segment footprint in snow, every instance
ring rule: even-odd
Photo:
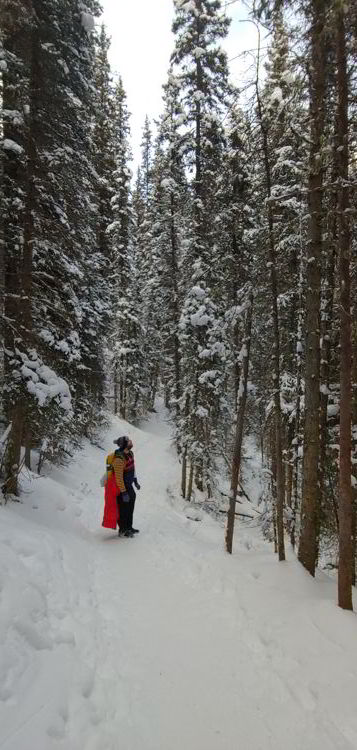
[[[54,716],[50,724],[47,729],[48,736],[54,739],[60,740],[64,738],[66,732],[65,721],[63,716],[59,715]]]

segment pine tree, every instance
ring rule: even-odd
[[[181,99],[185,117],[184,122],[191,135],[187,148],[187,161],[195,171],[192,185],[193,205],[192,226],[185,256],[185,263],[194,270],[187,285],[183,309],[181,338],[182,366],[186,376],[182,391],[181,443],[190,453],[191,469],[194,473],[197,487],[202,490],[205,484],[211,493],[211,467],[216,441],[213,414],[217,416],[215,395],[222,377],[222,338],[218,311],[213,299],[213,285],[217,283],[215,260],[214,231],[212,211],[212,198],[215,187],[214,171],[217,171],[223,146],[223,132],[220,121],[229,100],[228,70],[226,56],[218,44],[227,34],[229,22],[220,12],[221,6],[219,1],[197,0],[190,2],[176,0],[173,30],[177,39],[172,57],[173,71],[181,84]],[[186,472],[185,459],[182,472]]]
[[[162,352],[161,329],[162,308],[161,301],[161,262],[156,241],[157,229],[155,225],[156,208],[155,203],[160,203],[160,171],[161,167],[159,162],[154,163],[153,143],[151,125],[147,117],[144,124],[141,147],[142,151],[142,159],[135,188],[133,204],[135,217],[134,248],[135,268],[138,281],[136,290],[138,302],[137,308],[140,321],[140,329],[138,337],[138,347],[140,352],[141,362],[145,362],[145,369],[142,368],[140,383],[140,407],[141,413],[146,414],[148,410],[153,409],[160,382],[160,374],[162,367],[161,356]]]
[[[349,179],[349,95],[346,38],[346,21],[345,10],[342,4],[335,10],[336,22],[337,82],[338,94],[337,119],[338,145],[337,150],[339,154],[338,221],[340,289],[340,312],[341,320],[340,343],[340,434],[339,467],[339,556],[338,601],[340,607],[352,610],[352,490],[351,482],[352,476],[351,453],[352,390],[351,386],[352,366],[351,309],[350,291],[351,287],[350,265],[351,249]]]
[[[305,406],[304,429],[303,492],[301,518],[301,531],[299,547],[299,559],[312,576],[315,572],[317,545],[317,525],[316,488],[319,481],[319,447],[320,369],[320,289],[321,283],[320,266],[322,251],[322,210],[323,188],[323,157],[321,150],[324,128],[325,113],[324,102],[326,82],[325,72],[326,58],[325,5],[318,0],[311,0],[311,42],[310,63],[311,69],[310,92],[310,124],[309,197],[309,218],[310,222],[307,260],[305,368]]]
[[[181,357],[179,338],[179,326],[184,284],[182,276],[184,271],[182,267],[183,247],[187,226],[188,204],[188,189],[184,166],[183,152],[185,147],[186,136],[181,133],[183,114],[179,99],[180,87],[179,82],[170,69],[167,83],[164,89],[164,109],[159,128],[158,148],[163,148],[163,154],[158,150],[157,160],[161,162],[157,194],[155,223],[157,227],[157,244],[162,266],[161,280],[162,300],[167,312],[162,328],[162,338],[164,362],[163,377],[167,405],[173,408],[176,424],[179,417],[179,407],[182,386]]]
[[[113,148],[115,159],[115,169],[113,174],[114,190],[112,201],[113,222],[107,229],[112,244],[113,252],[111,275],[113,282],[113,301],[111,331],[109,338],[109,368],[113,371],[114,393],[114,413],[118,413],[124,418],[135,418],[140,366],[137,348],[138,323],[136,316],[134,300],[136,299],[132,234],[133,226],[130,183],[131,177],[130,163],[131,159],[129,114],[126,101],[126,95],[121,77],[116,84],[113,103],[114,111],[113,131],[114,135]]]
[[[270,274],[273,357],[273,387],[271,416],[274,421],[274,432],[273,443],[274,457],[273,461],[276,473],[276,511],[279,560],[285,560],[283,519],[285,500],[285,475],[283,459],[284,443],[284,429],[282,389],[284,380],[291,377],[294,360],[294,332],[291,328],[295,318],[298,269],[298,244],[296,238],[300,209],[298,198],[302,186],[296,178],[299,171],[291,131],[294,122],[293,109],[297,102],[288,101],[288,91],[291,85],[291,74],[288,64],[288,41],[282,14],[278,11],[273,15],[274,35],[269,55],[268,76],[262,95],[260,91],[258,75],[256,81],[257,113],[259,126],[263,166],[263,189],[267,192],[264,210],[265,220],[262,225],[264,241],[267,247],[268,263]],[[291,309],[285,329],[288,346],[285,352],[285,363],[290,373],[281,378],[283,328],[281,310],[285,306]],[[287,251],[290,257],[288,289],[284,288],[281,270],[285,263]],[[292,471],[290,473],[289,492],[291,497]]]
[[[93,145],[97,178],[98,212],[97,243],[100,253],[107,259],[109,269],[113,259],[112,252],[108,235],[108,226],[112,224],[112,202],[114,189],[113,178],[115,166],[114,153],[114,139],[113,128],[114,120],[113,87],[108,59],[108,53],[110,42],[102,23],[99,36],[96,55],[95,78],[94,82],[96,95],[93,140]]]
[[[5,486],[7,491],[17,492],[17,464],[22,443],[26,445],[26,462],[30,466],[31,446],[39,449],[41,465],[44,457],[60,455],[68,440],[77,439],[86,425],[79,425],[75,413],[89,400],[88,385],[96,383],[95,394],[101,393],[97,374],[99,357],[95,350],[101,314],[88,301],[87,284],[91,287],[90,276],[82,283],[87,269],[84,250],[95,249],[93,201],[92,157],[90,134],[92,98],[93,44],[89,26],[93,24],[93,17],[83,6],[34,2],[31,24],[26,11],[15,16],[19,27],[14,38],[12,8],[8,16],[9,27],[4,29],[4,50],[11,63],[3,84],[4,104],[14,94],[21,69],[23,84],[16,89],[21,94],[17,104],[19,115],[11,125],[21,131],[22,143],[7,139],[21,158],[13,178],[7,182],[7,206],[16,198],[16,193],[22,193],[21,208],[16,215],[16,231],[12,229],[10,215],[4,219],[4,250],[9,262],[13,255],[12,242],[17,238],[14,247],[17,254],[10,277],[5,282],[6,294],[12,295],[10,284],[16,283],[20,302],[17,306],[18,335],[8,342],[6,368],[7,413],[12,422],[5,467]],[[17,56],[13,55],[12,45],[16,36]],[[71,401],[69,381],[76,399]],[[97,6],[93,2],[92,13],[98,13]],[[96,267],[95,254],[90,267]],[[82,376],[90,371],[90,378]],[[77,367],[81,359],[81,372]]]

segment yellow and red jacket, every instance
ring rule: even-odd
[[[126,462],[126,458],[124,454],[119,452],[120,451],[116,451],[108,455],[106,460],[107,482],[109,478],[115,477],[116,485],[119,492],[126,492],[126,489],[124,481],[124,471]]]
[[[106,461],[106,478],[104,488],[104,512],[102,526],[106,528],[116,529],[117,524],[119,521],[119,506],[117,499],[119,494],[126,492],[123,475],[125,464],[125,456],[117,451],[108,455]]]

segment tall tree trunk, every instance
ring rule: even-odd
[[[3,160],[4,219],[3,228],[5,284],[5,373],[10,395],[6,390],[5,407],[7,419],[12,425],[6,448],[4,465],[5,491],[10,494],[18,495],[18,479],[21,450],[26,414],[26,404],[20,383],[14,383],[12,360],[18,359],[18,350],[32,344],[28,340],[32,328],[31,318],[32,254],[34,207],[34,139],[36,135],[35,121],[38,83],[35,76],[37,62],[35,53],[34,30],[29,27],[32,9],[25,4],[22,9],[27,18],[27,24],[22,22],[20,5],[12,13],[9,7],[1,19],[4,44],[12,60],[10,67],[3,73],[2,98],[2,107],[9,112],[21,111],[26,97],[26,87],[29,86],[30,120],[26,125],[19,122],[19,118],[5,118],[3,125],[3,137],[18,144],[20,148],[18,153],[4,152]],[[19,71],[21,59],[21,70],[30,71],[29,82],[25,78],[25,74]],[[20,74],[23,75],[24,92],[19,90]],[[11,65],[19,66],[15,75],[11,73]]]
[[[115,360],[114,369],[114,415],[118,415],[118,364],[117,360]]]
[[[39,66],[40,53],[39,48],[39,36],[38,29],[33,29],[31,36],[31,61],[29,122],[28,127],[26,177],[26,206],[24,218],[24,236],[22,266],[22,303],[21,307],[22,321],[22,337],[28,349],[34,345],[33,336],[32,304],[33,264],[33,248],[35,236],[34,220],[36,209],[36,191],[35,184],[38,171],[37,162],[37,151],[36,144],[39,139],[40,127],[38,121],[38,102],[42,84]],[[30,407],[28,399],[24,405],[25,417],[25,423],[23,431],[23,435],[25,450],[25,466],[31,470],[31,457],[32,435]]]
[[[187,491],[187,495],[186,497],[187,501],[191,501],[193,486],[194,468],[194,464],[192,463],[191,462],[190,467],[188,483]]]
[[[175,394],[175,405],[176,417],[179,418],[179,401],[181,394],[181,364],[180,349],[178,333],[178,326],[180,318],[178,282],[178,268],[177,235],[175,217],[176,212],[175,197],[173,192],[171,192],[170,199],[170,229],[171,251],[172,278],[173,294],[174,328],[173,338],[174,360]],[[171,156],[171,175],[174,180],[173,159]]]
[[[340,290],[340,405],[339,498],[339,560],[338,583],[338,605],[345,609],[352,610],[352,515],[351,456],[352,390],[351,384],[352,372],[352,358],[350,281],[350,263],[351,245],[349,215],[350,202],[348,180],[349,175],[348,164],[349,153],[348,142],[348,80],[344,7],[342,2],[337,2],[336,14],[338,109],[338,152],[339,174],[338,205],[338,231]]]
[[[328,438],[328,426],[327,422],[328,412],[328,402],[330,382],[331,347],[331,334],[333,323],[333,314],[335,283],[337,235],[337,187],[332,190],[327,229],[328,240],[326,247],[326,268],[322,288],[321,310],[320,359],[320,448],[319,471],[319,482],[317,488],[317,514],[316,537],[316,566],[318,565],[319,551],[319,541],[321,520],[326,504],[326,494],[325,490],[326,480],[326,465]],[[338,177],[337,150],[337,117],[335,127],[335,145],[333,159],[333,166],[331,178],[333,186],[337,184]]]
[[[271,483],[272,505],[273,538],[275,555],[278,551],[277,519],[277,472],[276,449],[276,434],[275,425],[273,424],[270,430],[270,441],[271,463]]]
[[[30,470],[31,472],[31,433],[28,428],[28,422],[27,420],[26,425],[26,426],[24,430],[24,435],[25,453],[24,460],[26,468]]]
[[[249,296],[249,301],[247,313],[245,335],[243,345],[244,348],[242,372],[240,382],[241,386],[241,390],[238,395],[236,428],[234,446],[232,465],[231,485],[229,507],[227,518],[226,537],[226,549],[228,553],[232,554],[235,514],[237,493],[241,463],[241,457],[243,437],[245,413],[247,394],[251,336],[253,305],[253,293],[251,292]]]
[[[186,444],[183,451],[182,464],[181,489],[183,498],[187,497],[186,491],[187,473],[187,467],[188,455],[187,446]],[[185,420],[186,422],[189,414],[190,406],[190,396],[186,394],[185,411]]]
[[[187,470],[187,447],[185,447],[182,454],[182,462],[181,483],[181,493],[183,498],[185,499],[186,497],[186,492]]]
[[[322,241],[323,157],[321,151],[324,129],[324,104],[326,69],[325,9],[325,0],[311,0],[311,45],[310,110],[310,135],[309,188],[309,211],[310,225],[307,255],[306,313],[305,319],[306,333],[305,356],[305,407],[304,430],[303,491],[301,514],[301,529],[298,558],[311,575],[315,575],[316,551],[317,490],[319,477],[320,377],[320,300]]]
[[[283,451],[283,437],[280,384],[280,336],[279,327],[278,292],[275,240],[274,233],[274,218],[271,199],[271,170],[269,150],[268,135],[263,116],[263,112],[259,90],[259,80],[257,74],[256,85],[256,92],[260,127],[262,136],[263,152],[268,202],[267,212],[268,226],[268,249],[272,303],[273,333],[274,348],[273,353],[273,378],[275,419],[276,439],[275,443],[276,451],[277,475],[277,528],[279,561],[285,561],[284,524],[285,482],[282,449]]]
[[[290,527],[290,539],[293,550],[295,549],[296,537],[296,523],[299,506],[300,473],[299,469],[300,461],[300,439],[301,417],[301,405],[302,359],[303,317],[304,319],[303,304],[304,268],[303,263],[303,252],[301,249],[299,261],[299,273],[298,314],[296,340],[296,397],[295,416],[294,461],[293,497],[292,510],[292,521]]]
[[[352,571],[351,578],[353,586],[356,586],[356,573],[357,551],[357,520],[356,503],[356,499],[353,504],[352,515]]]

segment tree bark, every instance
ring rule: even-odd
[[[339,175],[338,204],[338,231],[340,290],[340,406],[339,497],[339,559],[338,582],[338,603],[341,608],[352,610],[352,488],[351,484],[352,466],[351,460],[352,390],[351,384],[352,374],[352,353],[350,297],[350,265],[351,243],[349,217],[350,202],[348,180],[348,161],[349,157],[348,140],[348,107],[349,101],[344,6],[339,2],[336,9],[336,30],[338,102],[338,153]]]
[[[194,469],[194,465],[192,462],[190,465],[189,477],[188,482],[187,495],[186,497],[187,501],[191,501],[193,485]]]
[[[179,418],[179,401],[181,394],[181,366],[180,347],[178,333],[178,326],[180,317],[178,283],[177,279],[178,271],[177,233],[176,229],[175,214],[176,210],[174,193],[171,191],[170,200],[170,229],[171,251],[172,278],[173,296],[172,300],[174,316],[174,329],[173,338],[174,360],[175,386],[175,405],[176,417]],[[171,156],[171,175],[174,180],[173,160],[173,156]]]
[[[311,25],[311,68],[310,91],[310,140],[309,179],[309,212],[310,222],[307,263],[306,314],[305,319],[306,333],[305,356],[305,407],[304,430],[303,491],[301,514],[301,529],[298,558],[312,576],[315,576],[316,552],[317,491],[319,479],[320,375],[320,299],[322,242],[323,157],[321,151],[324,129],[325,101],[324,103],[326,73],[325,0],[312,0],[311,5],[312,18]]]
[[[116,359],[114,367],[114,415],[118,415],[118,363]]]
[[[267,209],[268,227],[268,249],[272,302],[273,336],[274,345],[273,354],[273,378],[275,422],[276,438],[275,442],[277,473],[277,501],[276,505],[277,513],[277,529],[279,561],[285,561],[284,524],[285,484],[282,452],[283,446],[280,383],[280,341],[278,299],[278,291],[274,229],[274,219],[272,206],[269,200]],[[256,90],[259,120],[263,145],[263,154],[268,197],[271,198],[271,168],[269,154],[268,134],[264,121],[257,76],[256,85]]]
[[[247,314],[245,335],[243,345],[245,347],[243,359],[243,365],[241,377],[241,395],[238,403],[236,428],[233,454],[231,484],[229,508],[227,517],[226,540],[226,549],[228,553],[232,553],[235,513],[237,493],[241,463],[241,457],[243,437],[245,413],[247,394],[250,351],[253,305],[253,293],[250,292]]]
[[[181,493],[183,498],[185,499],[186,497],[186,492],[187,470],[187,447],[185,447],[182,456],[182,462],[181,483]]]

